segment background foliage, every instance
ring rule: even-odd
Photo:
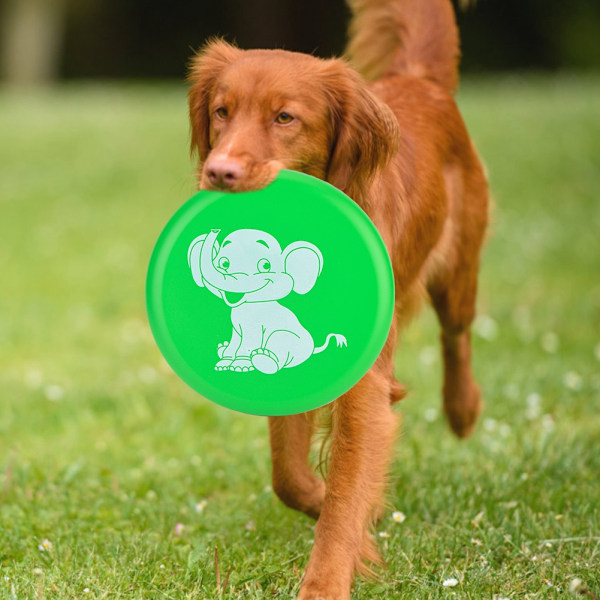
[[[344,0],[223,0],[218,1],[160,0],[0,0],[0,75],[11,80],[26,80],[30,69],[29,79],[115,77],[160,78],[183,78],[189,57],[210,36],[221,35],[243,47],[281,47],[326,57],[343,52],[348,11]],[[457,12],[464,52],[463,71],[581,69],[600,67],[600,2],[588,0],[479,0],[473,8]]]
[[[272,494],[266,421],[216,407],[186,388],[164,364],[148,330],[144,308],[144,276],[152,245],[169,216],[193,191],[192,167],[187,154],[186,96],[183,86],[74,84],[41,92],[0,93],[0,259],[3,291],[0,300],[0,598],[293,598],[313,539],[312,521],[285,508]],[[405,417],[391,476],[390,508],[375,531],[388,566],[377,583],[358,583],[355,599],[474,598],[564,598],[577,577],[599,596],[600,514],[598,433],[600,426],[600,205],[597,200],[600,187],[600,79],[596,77],[513,77],[464,82],[458,99],[474,138],[489,167],[495,202],[492,229],[483,260],[478,319],[474,328],[474,364],[487,404],[474,438],[462,443],[452,437],[440,413],[440,366],[437,324],[429,311],[407,331],[397,357],[397,375],[411,390],[398,409]],[[402,524],[391,517],[392,509],[407,516]],[[220,576],[214,567],[215,546],[219,549]],[[442,587],[452,577],[457,587]]]

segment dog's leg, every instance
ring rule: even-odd
[[[272,475],[273,489],[282,501],[288,506],[305,513],[313,518],[317,519],[321,511],[325,490],[325,485],[322,479],[317,477],[308,462],[311,438],[314,431],[314,422],[315,416],[314,412],[282,417],[269,417],[270,438],[273,469]]]
[[[481,409],[480,393],[472,373],[471,362],[470,325],[474,317],[477,279],[476,266],[456,268],[455,275],[445,290],[432,293],[432,300],[442,328],[441,339],[444,369],[443,388],[443,407],[451,427],[458,437],[466,437],[471,434]]]
[[[441,338],[444,368],[443,393],[443,402],[444,410],[453,431],[461,438],[471,434],[482,407],[480,392],[471,370],[471,357],[470,326],[475,315],[475,308],[480,250],[487,221],[487,186],[482,172],[476,170],[471,176],[471,186],[467,185],[464,200],[469,218],[463,224],[461,237],[457,245],[457,260],[442,284],[429,291],[442,328]]]
[[[472,432],[482,407],[482,403],[479,389],[472,374],[470,362],[471,357],[470,334],[468,329],[460,331],[444,329],[441,334],[444,368],[443,399],[444,411],[452,429],[458,437],[463,438],[469,436]]]
[[[323,508],[315,529],[315,542],[305,573],[298,600],[348,600],[354,575],[357,570],[367,570],[363,561],[377,561],[379,557],[368,528],[382,497],[396,429],[396,418],[390,407],[390,385],[388,377],[372,369],[357,385],[334,403],[330,462]]]

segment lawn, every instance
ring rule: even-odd
[[[161,358],[148,329],[144,305],[145,270],[154,241],[166,220],[194,190],[193,168],[189,159],[185,88],[177,85],[70,85],[40,92],[0,91],[0,366],[0,599],[293,598],[312,543],[313,522],[281,505],[271,491],[266,419],[229,412],[199,397],[174,376]],[[411,393],[398,408],[405,418],[392,472],[388,511],[375,532],[388,567],[375,582],[357,582],[354,599],[505,598],[600,597],[600,93],[600,76],[518,76],[466,81],[458,98],[468,125],[489,170],[495,205],[482,270],[478,317],[474,329],[474,366],[487,403],[474,437],[461,443],[452,437],[440,412],[440,361],[435,320],[429,309],[411,326],[397,355],[397,377],[408,384]],[[402,523],[391,518],[394,510],[406,516]]]

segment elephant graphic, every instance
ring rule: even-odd
[[[266,232],[252,229],[239,229],[229,234],[220,245],[217,239],[220,229],[212,229],[210,233],[198,236],[191,243],[188,250],[188,261],[195,283],[222,299],[231,310],[232,332],[230,340],[219,343],[217,347],[218,360],[214,370],[244,372],[256,370],[266,374],[274,374],[282,369],[300,365],[313,355],[325,351],[331,339],[335,339],[338,347],[347,346],[346,338],[342,334],[330,333],[322,346],[316,347],[312,336],[302,325],[292,311],[277,302],[294,291],[299,294],[306,294],[312,289],[322,270],[323,258],[321,252],[314,244],[304,241],[293,242],[282,250],[276,238]]]

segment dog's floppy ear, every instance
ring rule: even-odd
[[[398,123],[392,111],[369,90],[358,74],[351,69],[344,61],[337,59],[325,61],[324,84],[328,94],[331,112],[333,135],[326,180],[346,192],[357,201],[377,170],[385,166],[398,149],[399,134]]]
[[[197,151],[201,162],[205,160],[210,150],[209,133],[209,106],[210,94],[217,79],[224,68],[236,59],[241,51],[237,48],[220,39],[213,39],[206,44],[194,57],[191,62],[188,77],[190,87],[188,97],[190,121],[191,125],[191,152]]]

